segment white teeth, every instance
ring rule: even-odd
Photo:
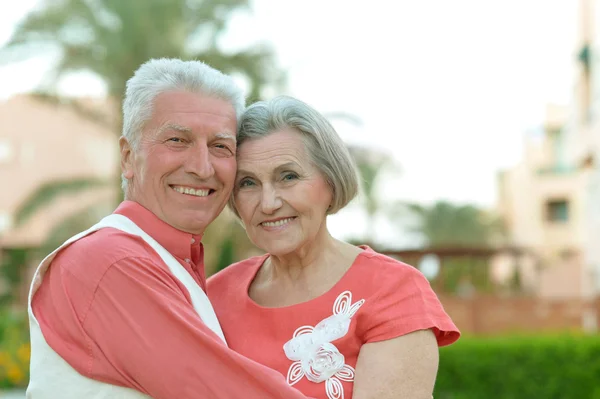
[[[208,196],[210,190],[204,190],[200,189],[196,190],[192,188],[179,186],[173,186],[173,189],[178,192],[184,194],[192,195],[202,197]]]
[[[283,225],[286,224],[294,218],[287,218],[278,221],[272,222],[263,222],[262,225],[266,227],[278,227]]]

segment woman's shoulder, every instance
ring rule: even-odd
[[[425,275],[415,267],[401,261],[366,248],[360,263],[360,273],[355,276],[355,285],[357,293],[364,294],[365,302],[358,317],[361,319],[361,332],[366,342],[374,342],[400,336],[416,330],[433,328],[439,345],[447,345],[458,339],[460,333],[448,315]]]
[[[368,247],[362,245],[363,251],[356,259],[352,272],[348,274],[347,286],[352,288],[353,290],[371,298],[391,295],[395,297],[409,295],[417,292],[430,291],[431,287],[430,283],[423,273],[417,268],[411,265],[389,256],[375,251]]]
[[[357,265],[361,273],[372,276],[377,279],[379,284],[386,281],[393,282],[409,278],[424,278],[423,274],[415,267],[392,257],[375,251],[367,246],[360,246],[364,250],[357,259]]]

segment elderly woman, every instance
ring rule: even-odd
[[[327,227],[327,216],[338,212],[357,195],[358,182],[353,161],[343,142],[325,118],[307,104],[289,97],[278,97],[270,101],[255,103],[247,109],[241,120],[237,148],[238,171],[230,207],[239,216],[252,242],[267,253],[234,264],[211,278],[208,283],[208,292],[230,347],[243,355],[281,372],[289,383],[311,398],[343,398],[366,399],[431,398],[438,366],[438,346],[451,344],[459,338],[459,331],[446,313],[425,277],[415,268],[378,253],[366,246],[357,247],[331,237]]]

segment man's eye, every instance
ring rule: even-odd
[[[214,145],[214,148],[217,149],[219,154],[224,155],[235,155],[235,151],[231,149],[231,148],[229,145],[221,143],[218,143]]]
[[[233,152],[230,146],[226,144],[219,143],[214,146],[219,149],[223,149],[229,151],[229,152]]]
[[[184,141],[181,138],[177,137],[171,137],[173,138],[170,138],[166,141],[168,141],[179,143]]]

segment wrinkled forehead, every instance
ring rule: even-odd
[[[163,134],[167,132],[173,132],[191,135],[194,133],[194,127],[189,125],[175,123],[167,121],[156,129],[156,133],[159,135]],[[218,129],[212,132],[211,136],[216,139],[221,139],[230,140],[236,143],[236,134],[226,127],[221,129]]]
[[[274,170],[284,167],[290,167],[294,166],[303,169],[309,168],[311,163],[306,146],[300,134],[294,133],[283,132],[281,133],[274,133],[270,135],[252,139],[246,140],[239,147],[237,153],[237,158],[238,170],[255,174],[270,173]]]
[[[235,135],[237,128],[237,117],[232,104],[225,100],[201,94],[177,91],[161,93],[155,99],[148,123],[152,130],[160,129],[161,132],[167,129],[183,132],[194,132],[204,129],[211,129],[223,133]]]
[[[238,154],[239,160],[244,160],[259,157],[284,155],[297,156],[307,154],[306,144],[299,132],[287,130],[275,131],[267,135],[245,139],[238,147]]]

